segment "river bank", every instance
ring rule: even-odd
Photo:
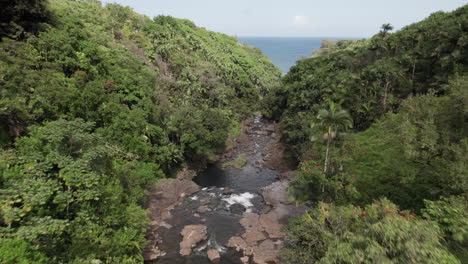
[[[152,224],[146,236],[151,242],[144,252],[145,262],[150,263],[239,263],[280,263],[279,256],[284,236],[281,230],[291,216],[301,214],[305,208],[295,206],[293,202],[288,201],[286,191],[288,184],[287,176],[292,175],[283,157],[285,150],[279,139],[279,131],[275,124],[264,119],[259,115],[253,115],[242,122],[241,132],[239,136],[228,138],[228,144],[233,146],[225,152],[218,163],[210,166],[191,181],[183,178],[163,180],[147,189],[149,216]]]

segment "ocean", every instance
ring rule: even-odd
[[[332,39],[336,40],[343,39],[357,39],[355,38],[335,38],[313,37],[238,37],[238,42],[246,44],[250,46],[254,46],[261,49],[263,53],[267,55],[270,59],[284,74],[288,72],[290,67],[296,64],[296,61],[304,57],[310,57],[313,51],[320,48],[323,39]]]

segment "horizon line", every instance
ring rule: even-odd
[[[345,38],[362,39],[366,39],[371,37],[355,36],[277,36],[273,35],[269,36],[265,35],[238,35],[235,34],[230,36],[239,37],[251,37],[278,38],[341,38],[341,39]]]

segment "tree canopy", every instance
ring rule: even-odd
[[[0,263],[142,263],[141,253],[147,242],[144,236],[147,225],[144,191],[146,186],[164,177],[173,177],[182,166],[203,167],[210,158],[222,150],[230,132],[246,114],[258,110],[258,102],[278,83],[281,72],[258,49],[239,44],[236,38],[197,27],[192,21],[166,16],[149,18],[117,4],[103,4],[97,0],[81,1],[58,0],[42,1],[2,1],[0,15],[0,190]]]
[[[285,258],[286,263],[465,263],[468,259],[466,251],[466,226],[468,219],[466,214],[468,173],[466,158],[468,151],[466,132],[468,96],[468,59],[466,55],[468,30],[468,4],[450,13],[437,12],[420,22],[408,26],[393,34],[391,24],[384,24],[380,32],[368,40],[355,41],[341,47],[336,43],[327,43],[310,58],[299,61],[282,80],[282,85],[273,90],[265,102],[267,114],[279,121],[283,131],[283,139],[289,146],[299,164],[295,179],[290,183],[289,193],[295,200],[312,206],[308,213],[289,224],[288,231],[290,243],[286,245]],[[345,128],[347,112],[352,117],[354,128],[346,133],[334,133],[338,124]],[[330,128],[322,141],[323,130],[320,125]],[[338,111],[330,108],[330,104],[341,111],[342,118],[338,118]],[[374,218],[383,213],[391,218]],[[409,241],[415,237],[419,241]]]

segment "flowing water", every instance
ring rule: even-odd
[[[196,183],[201,186],[208,187],[214,186],[231,188],[239,192],[250,192],[254,193],[259,191],[263,187],[267,186],[278,180],[278,173],[277,171],[260,166],[265,157],[269,153],[268,144],[271,139],[272,130],[268,131],[265,128],[266,124],[260,115],[255,115],[250,129],[251,137],[248,143],[240,145],[234,158],[243,155],[246,157],[246,164],[240,169],[229,167],[223,169],[220,163],[215,164],[210,166],[195,179]]]
[[[231,264],[241,264],[240,258],[241,254],[232,249],[227,249],[223,246],[227,243],[228,239],[241,233],[242,229],[239,221],[244,210],[250,210],[254,212],[260,212],[265,211],[267,207],[263,203],[262,198],[256,194],[252,196],[243,197],[243,193],[238,193],[226,194],[223,188],[206,188],[188,197],[183,202],[172,211],[172,217],[168,223],[173,226],[171,229],[161,228],[159,234],[161,238],[164,242],[160,249],[168,253],[155,263],[174,264],[183,264],[194,263],[205,264],[213,263],[207,258],[206,251],[209,249],[216,249],[222,253],[220,263]],[[180,233],[185,225],[205,224],[208,228],[208,240],[203,242],[195,247],[190,256],[184,257],[179,254]],[[196,212],[200,206],[205,206],[208,208],[206,212]],[[234,197],[240,197],[234,201],[229,201]]]
[[[260,115],[255,115],[249,124],[248,135],[249,140],[238,145],[228,160],[233,160],[241,155],[247,159],[245,165],[239,169],[231,167],[223,168],[222,162],[210,166],[193,180],[203,188],[199,191],[185,198],[182,203],[171,211],[172,216],[167,222],[168,228],[158,228],[158,236],[162,241],[160,249],[167,254],[153,263],[164,264],[184,264],[193,263],[205,264],[213,263],[207,258],[207,249],[217,249],[222,255],[219,263],[232,264],[241,264],[240,258],[242,254],[232,249],[228,249],[224,247],[229,238],[240,235],[243,231],[239,221],[242,215],[246,211],[260,214],[268,212],[271,208],[264,201],[260,193],[261,188],[278,181],[279,172],[261,166],[267,155],[273,150],[269,149],[272,131],[265,128],[267,124]],[[193,250],[191,255],[186,257],[179,255],[181,237],[180,233],[185,225],[200,225],[207,225],[209,239],[196,246]]]

